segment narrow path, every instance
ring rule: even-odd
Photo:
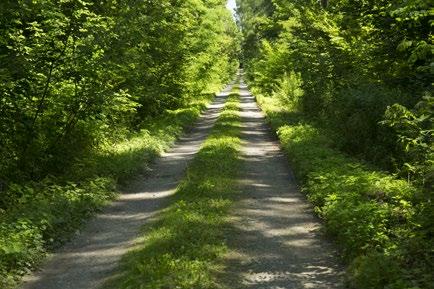
[[[230,84],[223,92],[219,94],[200,119],[193,130],[179,140],[172,149],[156,161],[149,176],[136,182],[129,190],[120,196],[118,200],[109,205],[103,212],[90,221],[82,233],[55,254],[42,266],[40,271],[26,277],[21,289],[95,289],[106,281],[113,273],[121,256],[131,248],[141,226],[165,206],[167,197],[173,194],[179,182],[183,176],[187,165],[197,152],[209,133],[217,118],[232,87]]]
[[[265,124],[263,115],[246,86],[242,83],[240,91],[241,97],[241,115],[243,124],[242,139],[244,143],[243,156],[245,165],[240,182],[241,190],[240,199],[232,210],[231,222],[232,226],[228,240],[231,252],[228,256],[226,265],[229,272],[223,279],[227,288],[275,289],[330,288],[342,288],[341,271],[333,246],[326,241],[320,234],[320,223],[314,215],[312,208],[305,198],[299,191],[294,182],[286,158],[282,152],[277,141],[271,134],[269,127]]]

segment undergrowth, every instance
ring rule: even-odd
[[[347,283],[350,288],[390,289],[417,288],[421,289],[434,288],[433,269],[434,259],[433,228],[432,221],[434,216],[429,194],[414,187],[406,181],[394,177],[339,151],[332,138],[323,130],[311,123],[306,122],[297,111],[285,110],[277,98],[258,96],[257,99],[268,120],[276,132],[300,183],[302,190],[314,205],[317,213],[324,221],[327,232],[335,238],[348,265]]]
[[[10,184],[6,191],[1,192],[3,202],[0,207],[0,288],[12,288],[24,274],[38,265],[43,259],[47,252],[58,247],[68,239],[92,215],[110,200],[116,197],[117,187],[145,168],[154,158],[170,146],[186,127],[191,126],[211,99],[213,94],[207,94],[185,108],[169,111],[157,118],[152,119],[142,124],[142,130],[122,139],[102,144],[82,159],[78,160],[71,169],[58,176],[47,177],[43,181],[24,184]]]
[[[147,288],[182,288],[186,289],[201,288],[216,288],[216,282],[212,273],[219,268],[216,261],[227,249],[224,243],[224,228],[226,221],[226,214],[234,196],[237,190],[235,180],[240,165],[239,152],[240,141],[239,136],[238,95],[232,94],[229,98],[211,134],[205,142],[189,167],[185,178],[180,184],[174,197],[173,204],[163,211],[154,223],[146,227],[140,240],[135,249],[128,253],[122,260],[118,276],[104,288],[142,289]]]

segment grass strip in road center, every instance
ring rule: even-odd
[[[173,204],[161,213],[155,222],[145,229],[142,238],[136,248],[126,255],[121,262],[119,274],[108,284],[103,288],[141,289],[148,288],[183,288],[187,289],[198,288],[213,288],[217,287],[214,274],[218,267],[218,262],[227,249],[224,240],[224,234],[228,211],[237,191],[236,178],[241,164],[240,153],[240,138],[239,94],[234,93],[229,96],[224,108],[211,133],[189,167],[185,178],[180,184],[174,197]]]

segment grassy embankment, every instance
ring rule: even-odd
[[[135,249],[126,255],[122,260],[118,275],[105,288],[137,289],[142,288],[182,288],[186,289],[197,288],[213,288],[217,286],[214,274],[218,267],[218,262],[227,249],[224,240],[224,228],[227,221],[226,216],[237,190],[236,183],[236,177],[240,164],[239,154],[240,144],[239,134],[238,95],[233,93],[229,98],[211,134],[207,139],[187,170],[186,176],[179,186],[171,205],[161,213],[153,223],[145,227],[143,234]]]
[[[213,94],[205,94],[187,108],[170,111],[144,124],[142,130],[123,140],[104,144],[100,146],[83,159],[67,172],[55,177],[47,177],[43,182],[11,185],[8,191],[1,193],[9,194],[11,198],[6,210],[0,210],[0,288],[10,288],[29,270],[34,268],[43,259],[47,252],[63,243],[93,214],[109,201],[116,197],[117,187],[125,183],[134,175],[145,168],[154,158],[171,145],[187,126],[191,126],[212,98]],[[17,199],[17,195],[23,196]]]
[[[433,241],[429,239],[429,225],[423,223],[426,218],[421,217],[431,209],[423,201],[423,194],[406,182],[347,155],[338,150],[326,131],[311,123],[307,123],[299,113],[284,108],[275,97],[258,96],[257,100],[271,125],[276,132],[295,172],[303,192],[307,194],[308,199],[315,205],[316,211],[325,222],[327,232],[334,237],[349,265],[347,281],[351,288],[369,288],[373,289],[388,288],[433,288]]]

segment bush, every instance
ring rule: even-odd
[[[431,253],[434,247],[430,237],[433,231],[432,222],[428,221],[433,214],[432,207],[425,197],[421,198],[420,190],[405,181],[375,169],[369,165],[346,155],[338,150],[332,138],[328,137],[324,131],[306,123],[298,114],[294,117],[275,103],[272,98],[257,97],[272,125],[276,129],[281,143],[290,160],[303,191],[315,206],[315,210],[324,221],[327,232],[334,237],[342,252],[345,260],[350,264],[348,272],[348,281],[352,288],[420,288],[431,288],[434,283],[431,272],[433,260]],[[285,122],[290,125],[281,125]]]
[[[300,73],[296,73],[292,71],[288,74],[285,73],[281,81],[276,85],[274,91],[274,96],[280,100],[282,104],[295,110],[299,109],[301,98],[305,93],[301,87],[303,83],[301,77]]]
[[[159,154],[164,150],[182,133],[183,129],[193,124],[214,94],[207,94],[190,104],[190,108],[183,108],[168,111],[158,117],[141,124],[142,130],[123,140],[115,140],[100,145],[99,149],[91,152],[83,159],[77,160],[70,170],[57,177],[48,177],[38,182],[29,182],[25,184],[9,184],[8,189],[2,193],[0,215],[0,288],[11,288],[23,274],[36,267],[46,253],[52,249],[58,247],[70,238],[73,233],[80,228],[85,221],[116,195],[116,185],[123,183],[147,165]]]
[[[427,94],[423,100],[416,105],[415,109],[409,110],[404,106],[397,104],[388,107],[384,115],[384,119],[380,124],[392,128],[397,137],[397,142],[394,149],[399,152],[400,159],[396,161],[397,168],[400,175],[406,177],[408,181],[412,181],[425,188],[430,191],[434,183],[434,148],[432,144],[433,138],[432,124],[434,120],[433,112],[434,108],[434,98]]]
[[[25,273],[32,266],[40,260],[45,254],[44,243],[42,235],[39,229],[32,224],[31,221],[24,219],[20,219],[11,224],[0,224],[0,288],[8,288],[13,285],[16,280],[16,276],[19,276]]]
[[[70,237],[72,233],[80,227],[84,221],[110,199],[114,196],[114,185],[112,179],[97,178],[84,182],[80,185],[72,183],[64,185],[55,184],[52,180],[47,179],[44,183],[33,184],[33,186],[14,185],[10,188],[15,196],[22,196],[15,200],[8,210],[0,214],[0,279],[6,280],[3,288],[9,288],[13,281],[36,265],[49,249],[57,247]]]

